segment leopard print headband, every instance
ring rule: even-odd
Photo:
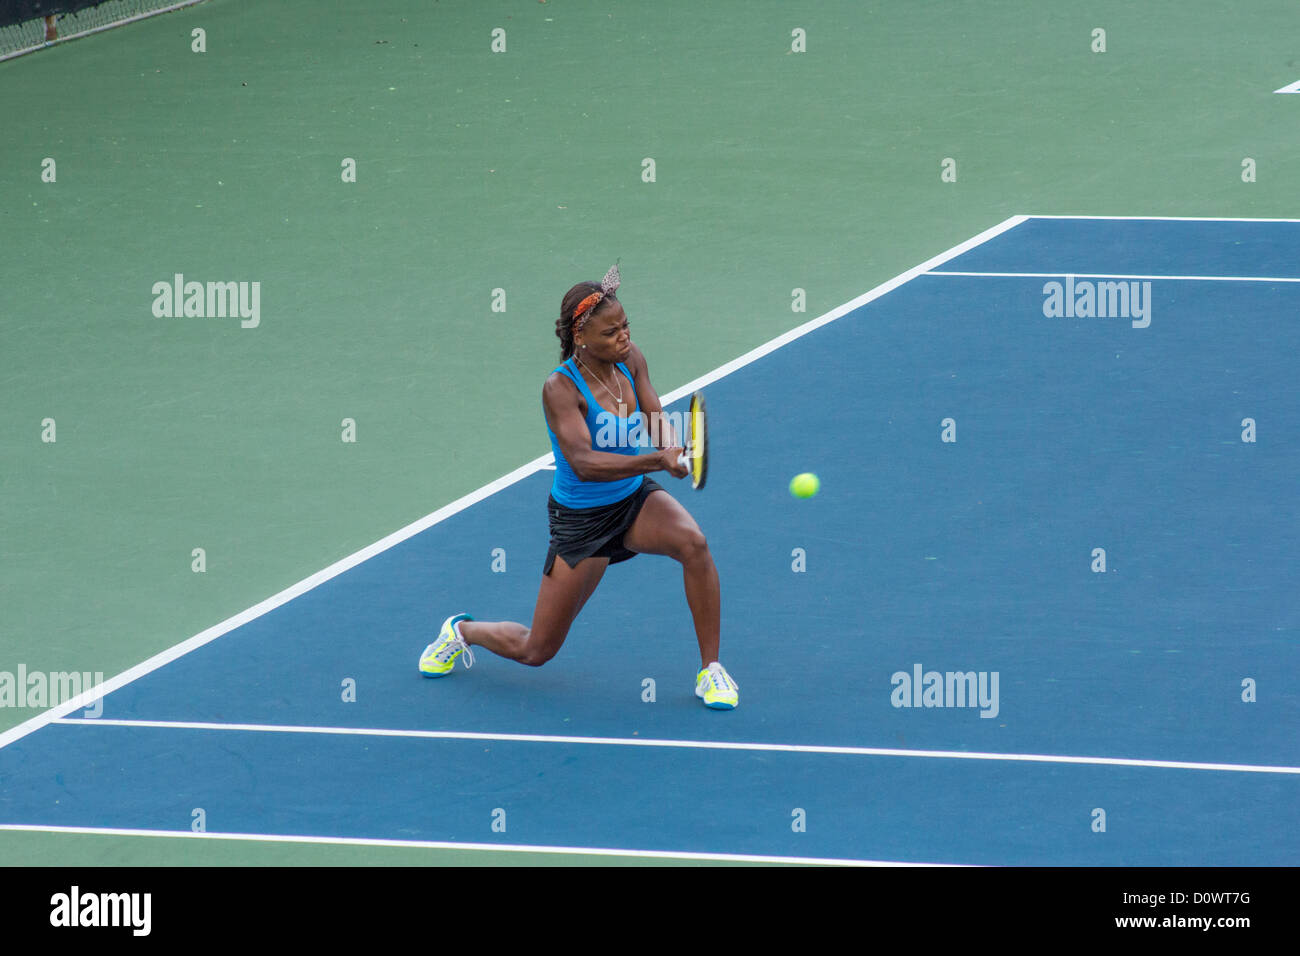
[[[584,326],[597,306],[609,295],[617,291],[621,283],[621,279],[617,262],[609,270],[603,278],[600,291],[591,293],[580,302],[574,312],[574,332],[580,331]]]

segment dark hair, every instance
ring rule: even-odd
[[[565,295],[562,301],[561,314],[556,323],[555,335],[561,340],[561,360],[565,361],[574,354],[575,348],[573,330],[573,313],[582,300],[592,293],[602,291],[601,282],[587,281],[574,285]],[[607,302],[618,302],[615,293],[609,293],[588,315],[588,320],[598,311],[604,308]]]

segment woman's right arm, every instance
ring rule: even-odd
[[[681,479],[690,471],[677,461],[684,449],[678,447],[655,450],[647,454],[627,455],[593,450],[591,435],[580,406],[580,395],[571,382],[559,372],[547,379],[543,389],[543,404],[548,424],[556,437],[562,453],[577,476],[582,481],[607,482],[663,470]]]

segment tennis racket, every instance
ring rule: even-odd
[[[707,432],[707,416],[702,392],[697,391],[692,394],[689,405],[685,453],[679,460],[690,468],[690,478],[694,489],[698,490],[704,487],[707,476],[708,455]]]

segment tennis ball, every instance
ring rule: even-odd
[[[819,491],[820,482],[817,476],[811,473],[803,473],[795,476],[791,481],[789,487],[792,495],[797,498],[805,499],[814,496]]]

